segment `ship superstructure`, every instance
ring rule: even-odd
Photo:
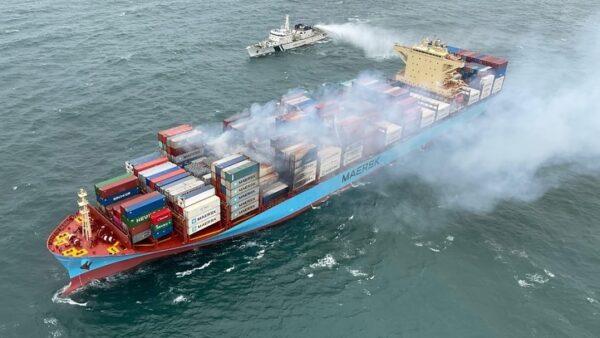
[[[255,57],[262,56],[295,48],[317,42],[326,38],[327,34],[320,29],[300,23],[295,25],[293,29],[290,29],[289,16],[286,14],[285,23],[280,28],[271,30],[267,39],[246,47],[246,49],[250,57]]]
[[[269,116],[255,116],[246,111],[223,120],[223,131],[235,152],[225,153],[199,128],[181,125],[158,132],[159,150],[125,162],[125,173],[95,184],[96,205],[89,204],[86,190],[79,190],[78,212],[65,218],[48,238],[48,250],[67,268],[71,280],[64,292],[69,293],[93,280],[126,270],[148,261],[247,234],[285,221],[316,205],[365,176],[420,148],[453,127],[481,115],[488,97],[501,91],[507,66],[506,60],[447,46],[439,41],[426,40],[414,47],[395,45],[407,67],[391,80],[363,77],[340,84],[330,91],[335,94],[323,97],[304,91],[289,93],[281,98],[276,112]],[[302,130],[312,130],[309,138]]]

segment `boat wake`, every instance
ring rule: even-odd
[[[177,279],[178,278],[180,278],[188,276],[192,274],[197,271],[202,270],[208,267],[214,261],[212,260],[211,260],[199,267],[197,267],[181,272],[176,272]]]
[[[69,285],[67,285],[62,288],[61,289],[56,291],[52,297],[52,302],[56,304],[65,304],[78,306],[85,307],[87,306],[87,302],[82,303],[74,301],[74,300],[68,297],[62,296],[63,292],[67,289]]]

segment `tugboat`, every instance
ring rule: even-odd
[[[257,57],[287,50],[314,43],[324,39],[328,36],[326,33],[314,27],[300,23],[295,25],[293,30],[290,29],[289,20],[289,15],[286,16],[284,25],[277,29],[271,30],[268,39],[247,47],[247,51],[250,57]]]

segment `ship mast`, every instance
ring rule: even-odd
[[[285,21],[285,25],[284,27],[285,31],[289,31],[290,30],[289,25],[289,15],[286,15]]]
[[[88,207],[89,203],[87,199],[87,193],[84,188],[80,188],[78,195],[79,199],[78,203],[79,209],[79,215],[81,219],[81,227],[83,235],[86,241],[90,241],[92,239],[92,235],[91,224]]]

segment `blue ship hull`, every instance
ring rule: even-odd
[[[487,104],[486,100],[463,110],[444,120],[440,121],[380,153],[369,158],[301,193],[213,237],[174,248],[143,253],[124,255],[82,257],[78,258],[55,255],[57,259],[68,271],[72,284],[62,293],[69,293],[86,284],[91,280],[105,277],[134,267],[147,261],[161,257],[175,254],[247,234],[277,224],[295,216],[340,190],[381,168],[420,148],[444,133],[449,129],[463,124],[481,115],[484,111]]]

